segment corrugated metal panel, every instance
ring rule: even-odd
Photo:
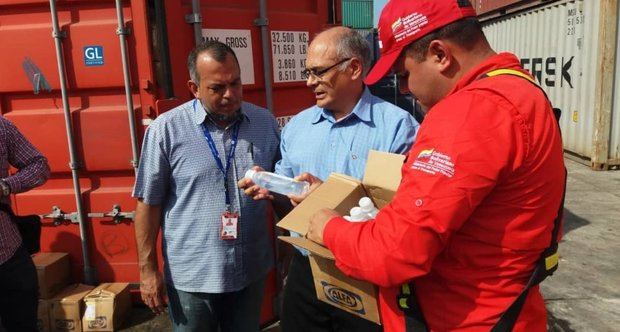
[[[593,154],[595,124],[596,85],[603,70],[597,69],[600,42],[599,33],[600,0],[577,1],[559,1],[549,5],[520,13],[510,15],[484,23],[484,30],[493,48],[497,51],[507,51],[515,53],[521,60],[524,67],[532,73],[547,92],[554,105],[562,109],[563,113],[561,121],[565,149],[586,158],[591,158]]]
[[[351,27],[357,29],[369,29],[373,27],[373,0],[342,0],[343,20],[343,26]]]

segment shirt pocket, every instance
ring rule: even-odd
[[[278,145],[263,141],[263,142],[250,143],[250,148],[252,160],[255,166],[259,166],[264,169],[268,171],[273,171],[273,168],[278,147]]]

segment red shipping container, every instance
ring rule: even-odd
[[[111,213],[116,205],[122,212],[133,213],[135,202],[131,195],[134,179],[130,129],[127,112],[121,52],[117,30],[117,16],[114,1],[67,1],[56,3],[59,25],[65,35],[62,45],[69,103],[79,165],[79,178],[84,209],[90,216],[85,218],[91,262],[99,282],[139,282],[133,226],[130,218],[120,218],[116,224],[111,216],[101,217],[102,213]],[[12,197],[16,213],[46,215],[42,238],[42,251],[69,252],[76,282],[81,281],[84,267],[79,226],[62,218],[51,219],[52,209],[56,205],[68,219],[76,209],[55,50],[49,0],[2,0],[0,4],[0,63],[0,112],[16,124],[28,139],[49,159],[53,176],[43,187]],[[194,45],[193,27],[186,19],[192,15],[191,0],[132,0],[121,2],[124,21],[128,29],[127,40],[133,109],[138,126],[137,139],[141,142],[145,126],[159,114],[192,98],[185,84],[189,78],[186,66],[187,55]],[[307,44],[314,34],[339,21],[339,0],[268,0],[267,5],[270,62],[273,70],[267,74],[273,81],[273,111],[283,125],[288,118],[315,103],[302,75]],[[202,38],[217,38],[235,48],[242,67],[245,100],[266,107],[265,89],[260,27],[255,20],[259,18],[259,0],[211,0],[201,2]],[[273,301],[278,291],[275,270],[268,281],[262,315],[262,323],[274,319]]]

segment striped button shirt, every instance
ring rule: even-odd
[[[49,176],[50,172],[47,160],[18,130],[11,122],[0,115],[0,178],[4,179],[10,188],[12,193],[21,193],[43,184]],[[21,238],[15,225],[6,213],[0,211],[0,264],[4,263],[11,258],[21,244]],[[10,166],[17,168],[18,172],[10,176],[8,172]],[[2,203],[10,204],[9,197],[1,197]]]
[[[279,132],[276,120],[268,111],[248,103],[243,103],[237,144],[231,168],[226,183],[214,159],[202,129],[203,123],[207,126],[224,165],[229,152],[233,125],[224,130],[206,119],[206,113],[199,102],[190,101],[158,117],[148,128],[145,134],[140,163],[133,195],[149,205],[161,205],[163,210],[163,238],[164,270],[166,282],[177,289],[188,292],[220,293],[240,290],[264,275],[274,264],[271,237],[271,222],[266,219],[268,202],[253,200],[235,185],[254,164],[271,171],[278,157]],[[224,187],[225,183],[231,195],[232,210],[240,213],[238,238],[234,240],[224,240],[220,239],[221,215],[226,209]]]

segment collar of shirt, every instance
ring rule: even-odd
[[[512,69],[520,71],[529,75],[529,72],[525,71],[521,66],[520,61],[514,54],[508,53],[500,53],[490,57],[473,68],[463,75],[450,92],[444,98],[453,94],[464,88],[470,84],[478,80],[480,76],[496,69]]]
[[[197,99],[195,99],[195,103],[193,103],[195,106],[192,110],[195,123],[199,125],[200,125],[206,121],[207,115],[206,111],[202,105],[202,103]],[[240,109],[241,117],[242,118],[240,119],[249,121],[249,117],[246,112],[244,108],[245,108],[243,102]]]
[[[365,87],[362,95],[353,109],[353,111],[343,118],[338,121],[341,122],[349,118],[354,116],[364,122],[372,122],[372,95],[367,87]],[[317,107],[315,109],[315,114],[311,124],[315,124],[325,119],[333,123],[337,122],[329,110],[323,108]]]

